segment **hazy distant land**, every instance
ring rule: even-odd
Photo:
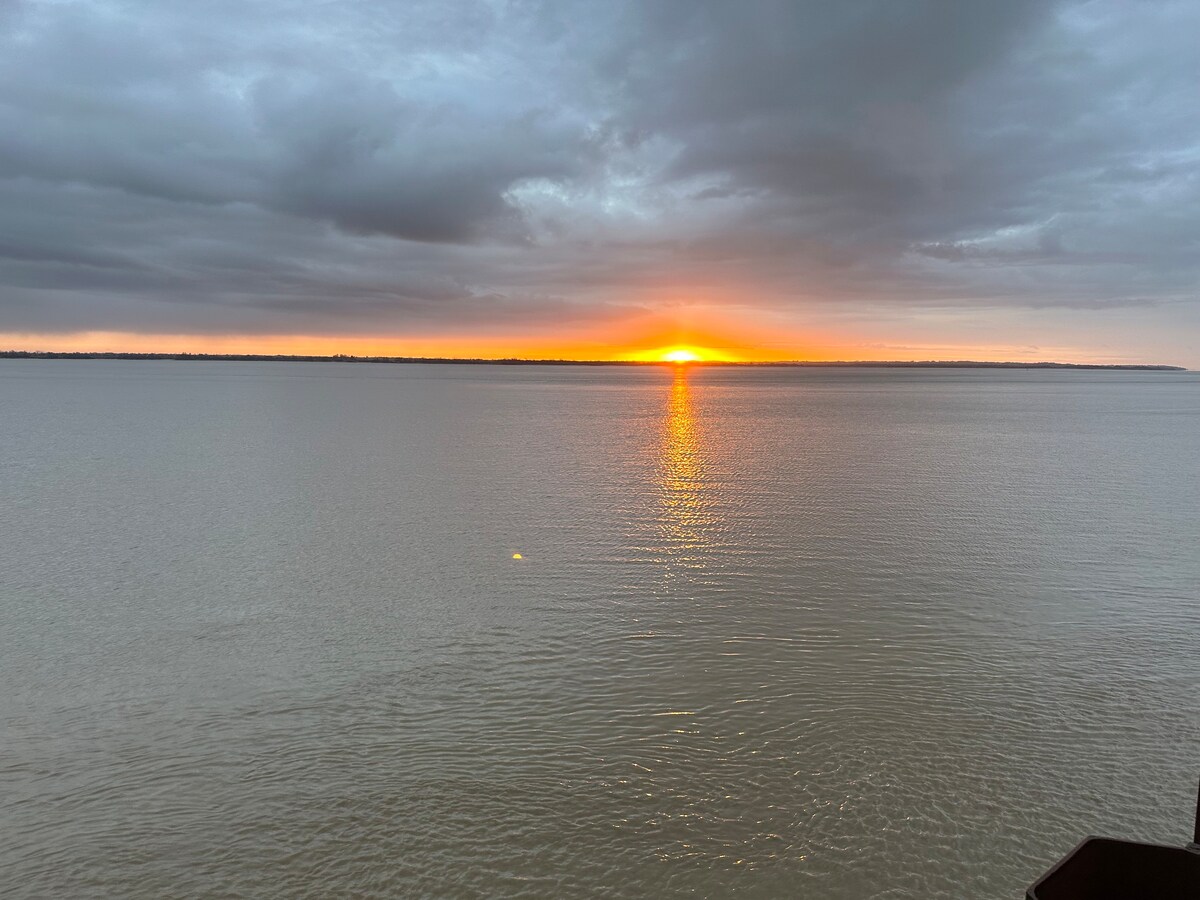
[[[528,365],[581,366],[660,366],[678,364],[668,361],[565,360],[506,358],[501,359],[381,356],[231,354],[84,352],[10,351],[0,351],[0,359],[85,359],[279,362],[335,362],[413,364]],[[696,360],[686,365],[753,367],[969,368],[1028,369],[1134,370],[1141,371],[1187,371],[1185,367],[1155,364],[1098,364],[1047,362],[998,362],[965,360],[951,361],[799,361],[741,362]]]

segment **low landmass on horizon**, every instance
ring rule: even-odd
[[[0,359],[111,359],[126,360],[348,362],[358,363],[595,366],[645,366],[688,365],[742,367],[972,368],[1124,370],[1153,371],[1187,371],[1186,367],[1158,364],[1111,364],[1091,363],[987,361],[960,360],[952,361],[890,361],[886,360],[830,361],[735,361],[692,359],[683,362],[675,360],[580,360],[558,359],[427,357],[327,355],[209,354],[193,353],[59,352],[0,350]]]

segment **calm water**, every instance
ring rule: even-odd
[[[1010,898],[1087,832],[1184,843],[1200,762],[1200,375],[1158,373],[853,370],[591,369],[269,363],[0,361],[0,890],[12,897],[284,896]]]

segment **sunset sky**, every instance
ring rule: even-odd
[[[1166,363],[1200,368],[1200,52],[1200,5],[1193,2],[795,2],[503,0],[90,2],[0,1],[0,348],[652,359],[682,347],[712,359],[983,359]]]

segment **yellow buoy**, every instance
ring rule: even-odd
[[[522,554],[518,552],[513,554],[512,557],[515,560],[520,560],[523,558]]]

